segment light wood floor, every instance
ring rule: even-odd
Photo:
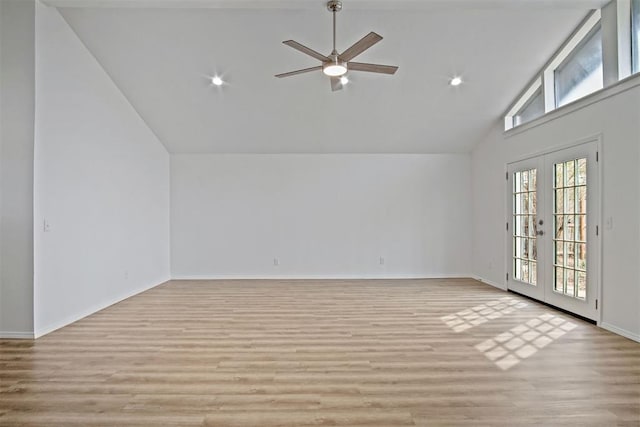
[[[354,281],[270,281],[168,282],[35,341],[0,340],[0,426],[292,426],[325,425],[399,426],[410,425],[517,425],[640,426],[640,345],[538,304],[469,279],[448,280]]]

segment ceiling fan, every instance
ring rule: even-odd
[[[369,33],[346,50],[342,54],[338,54],[336,47],[336,13],[342,9],[342,2],[338,0],[332,0],[327,2],[327,8],[333,15],[333,49],[330,55],[326,56],[319,53],[293,40],[288,40],[283,43],[322,62],[322,65],[280,74],[274,77],[282,78],[310,72],[322,70],[324,74],[330,77],[332,92],[343,89],[342,77],[349,71],[360,71],[394,75],[398,68],[397,66],[382,65],[366,63],[353,62],[351,60],[383,39],[382,37],[374,32]]]

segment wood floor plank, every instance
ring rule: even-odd
[[[359,426],[483,426],[573,425],[580,426],[640,426],[640,345],[560,312],[469,279],[422,280],[232,281],[172,281],[126,300],[35,341],[0,340],[0,426],[297,426],[320,425]]]

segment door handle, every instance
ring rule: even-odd
[[[539,236],[543,236],[544,235],[544,231],[540,230],[535,233]]]

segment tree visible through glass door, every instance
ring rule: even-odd
[[[522,282],[537,286],[537,246],[536,223],[537,188],[537,169],[533,168],[526,170],[518,171],[513,174],[513,225],[513,266],[514,278]]]
[[[587,287],[587,158],[580,158],[554,164],[554,202],[553,225],[554,235],[553,239],[554,253],[554,292],[585,300]]]

